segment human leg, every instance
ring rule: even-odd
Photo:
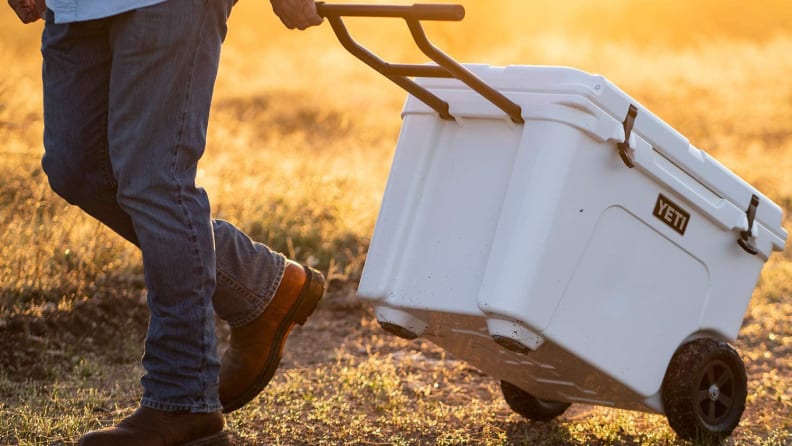
[[[46,151],[43,163],[54,189],[71,203],[76,204],[132,242],[141,245],[129,213],[119,203],[118,181],[108,157],[108,99],[103,93],[109,89],[109,75],[102,71],[109,57],[108,38],[89,35],[89,31],[107,33],[107,19],[86,24],[55,26],[50,22],[45,30],[42,50],[44,54]],[[303,322],[321,296],[321,275],[315,271],[306,276],[303,271],[292,266],[288,275],[283,256],[272,252],[262,244],[254,242],[231,224],[221,221],[212,221],[217,255],[217,285],[213,300],[218,316],[229,321],[234,328],[247,327],[243,335],[241,330],[232,330],[232,339],[246,343],[248,334],[258,341],[258,348],[238,350],[235,359],[254,359],[263,369],[241,370],[246,377],[255,378],[255,383],[242,388],[249,394],[255,386],[254,392],[242,404],[254,396],[265,386],[278,364],[282,346],[293,324]],[[74,39],[91,42],[84,52],[84,60],[73,60],[75,49],[83,44]],[[225,368],[232,380],[239,370],[236,363]],[[84,71],[96,64],[98,73],[87,75]],[[306,286],[307,294],[294,285],[295,281]],[[124,117],[117,120],[124,124]],[[309,286],[307,278],[313,278]]]
[[[111,51],[108,42],[109,20],[101,20],[65,25],[55,25],[49,12],[49,19],[42,35],[43,75],[45,98],[45,141],[46,153],[42,163],[54,189],[70,202],[80,204],[83,209],[131,238],[135,236],[129,216],[122,212],[111,212],[118,207],[114,192],[116,184],[111,168],[107,147],[107,117]],[[224,420],[219,411],[201,414],[162,412],[142,407],[115,427],[89,433],[81,438],[80,445],[103,445],[111,443],[117,446],[145,444],[164,446],[190,443],[197,440],[204,445],[228,445],[228,435],[223,430]]]
[[[108,150],[117,185],[117,201],[122,210],[129,216],[142,252],[151,316],[143,361],[146,373],[142,380],[144,391],[142,404],[153,409],[168,411],[214,412],[221,408],[217,395],[219,362],[217,358],[211,298],[215,291],[216,271],[214,240],[209,202],[205,192],[195,185],[197,166],[205,148],[205,132],[221,44],[226,32],[226,19],[231,3],[200,0],[173,0],[112,17],[109,36],[113,53],[108,104]]]
[[[53,24],[51,15],[42,35],[45,137],[45,154],[41,163],[54,191],[72,204],[76,205],[135,245],[140,246],[130,215],[117,203],[118,184],[110,162],[108,150],[108,112],[111,52],[109,44],[109,20],[105,19],[73,24]],[[231,223],[220,220],[212,220],[215,241],[217,281],[213,302],[216,313],[233,327],[245,325],[260,315],[274,296],[285,269],[284,257],[250,238]]]
[[[42,74],[44,94],[44,140],[45,154],[41,162],[53,189],[70,203],[79,205],[82,209],[129,238],[135,236],[129,217],[118,208],[114,193],[116,185],[107,150],[107,116],[111,53],[108,41],[108,20],[100,20],[71,24],[54,24],[52,13],[48,12],[47,22],[42,33]]]

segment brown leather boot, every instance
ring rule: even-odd
[[[250,323],[231,330],[230,343],[221,361],[219,393],[224,412],[228,413],[245,405],[259,394],[272,378],[280,362],[283,346],[289,333],[295,324],[303,325],[316,307],[324,292],[324,277],[320,272],[287,260],[284,276],[275,295],[262,314]]]
[[[89,432],[80,439],[79,446],[225,446],[231,445],[228,433],[224,431],[224,417],[220,412],[195,414],[183,412],[177,413],[159,411],[141,406],[131,415],[123,420],[115,427]]]

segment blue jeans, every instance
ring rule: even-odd
[[[261,314],[272,298],[284,273],[285,257],[252,240],[230,223],[212,219],[207,194],[195,184],[197,164],[204,151],[209,112],[221,47],[227,31],[226,22],[234,0],[170,0],[161,4],[102,19],[68,24],[55,24],[49,10],[42,38],[45,129],[43,167],[54,191],[141,248],[151,316],[145,346],[142,406],[167,411],[213,412],[221,409],[218,394],[219,363],[214,332],[214,313],[234,327],[246,324]]]

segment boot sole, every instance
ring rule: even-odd
[[[307,266],[303,266],[306,273],[306,281],[295,304],[279,326],[273,339],[273,343],[278,345],[277,352],[269,357],[267,364],[251,386],[237,398],[223,406],[223,413],[229,413],[242,407],[258,395],[266,386],[274,375],[281,361],[283,347],[288,336],[295,324],[304,325],[308,318],[315,310],[324,293],[324,285],[325,279],[321,273]]]
[[[191,441],[187,443],[183,444],[183,446],[229,446],[231,445],[229,433],[225,431],[223,431],[216,434]]]

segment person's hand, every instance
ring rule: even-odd
[[[316,3],[312,0],[270,0],[274,11],[288,29],[296,28],[303,30],[309,27],[321,24],[323,20],[318,14],[316,8]]]
[[[8,3],[23,23],[32,23],[43,17],[46,10],[46,0],[8,0]]]

